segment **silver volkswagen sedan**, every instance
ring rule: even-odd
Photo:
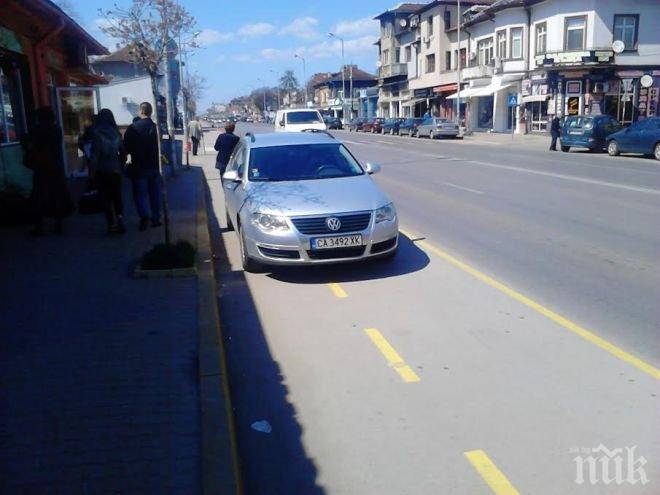
[[[368,163],[363,167],[343,144],[324,130],[296,133],[249,134],[238,143],[222,179],[227,215],[227,227],[235,229],[239,239],[243,268],[247,271],[258,271],[261,265],[285,265],[333,263],[394,256],[398,245],[398,222],[395,208],[391,201],[369,176],[381,168],[377,165]]]

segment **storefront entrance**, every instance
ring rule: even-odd
[[[78,148],[79,138],[92,123],[93,117],[99,110],[98,97],[98,91],[93,88],[71,87],[59,87],[56,92],[60,125],[63,131],[64,143],[64,163],[67,176],[72,177],[79,177],[88,175],[87,166],[82,153]]]
[[[543,101],[540,101],[527,103],[527,109],[531,132],[547,132],[548,114],[548,106],[547,99]]]
[[[477,107],[477,124],[478,128],[485,129],[491,129],[493,126],[493,116],[494,98],[491,94],[490,96],[484,96],[476,98],[478,102]]]

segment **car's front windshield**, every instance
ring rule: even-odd
[[[344,177],[350,177],[364,174],[363,170],[347,149],[339,143],[317,144],[295,145],[255,148],[251,149],[248,176],[250,181],[293,181],[322,179]]]
[[[298,112],[289,112],[287,115],[287,122],[290,124],[300,124],[321,123],[322,121],[319,117],[318,113],[314,111],[300,111]]]

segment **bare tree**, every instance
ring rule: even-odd
[[[175,0],[134,0],[126,9],[117,5],[107,10],[99,9],[100,14],[107,20],[107,25],[100,28],[107,34],[130,48],[134,62],[144,67],[150,77],[154,101],[159,102],[157,82],[161,66],[168,63],[168,50],[172,49],[173,40],[179,39],[182,33],[188,33],[194,26],[196,20]],[[169,109],[173,106],[168,101],[168,130],[172,157],[176,157],[173,118]],[[166,243],[170,244],[169,213],[166,188],[163,188],[163,199]],[[161,135],[158,105],[156,105],[155,112],[158,138],[160,171],[163,172],[163,162],[161,152]],[[166,84],[169,77],[169,68],[166,68]],[[170,100],[171,95],[167,93],[167,99]]]
[[[195,115],[197,112],[198,105],[204,93],[208,88],[207,80],[204,76],[195,73],[190,75],[187,79],[184,90],[187,103],[190,114]]]

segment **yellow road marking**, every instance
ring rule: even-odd
[[[338,283],[329,283],[328,285],[334,294],[337,298],[346,298],[349,296],[348,295]]]
[[[420,380],[419,376],[414,372],[410,366],[406,365],[403,359],[376,328],[370,328],[369,329],[365,329],[365,331],[372,341],[384,356],[390,365],[401,377],[406,382],[419,382]]]
[[[518,495],[519,493],[513,486],[506,477],[495,465],[483,450],[472,450],[474,451],[465,452],[464,455],[490,487],[496,495]]]
[[[417,245],[443,259],[458,268],[468,273],[474,277],[523,304],[598,347],[608,352],[614,356],[646,373],[656,379],[660,379],[660,369],[659,369],[627,352],[592,332],[518,292],[434,246],[423,240],[416,241]],[[417,239],[414,234],[400,231],[411,239]]]

